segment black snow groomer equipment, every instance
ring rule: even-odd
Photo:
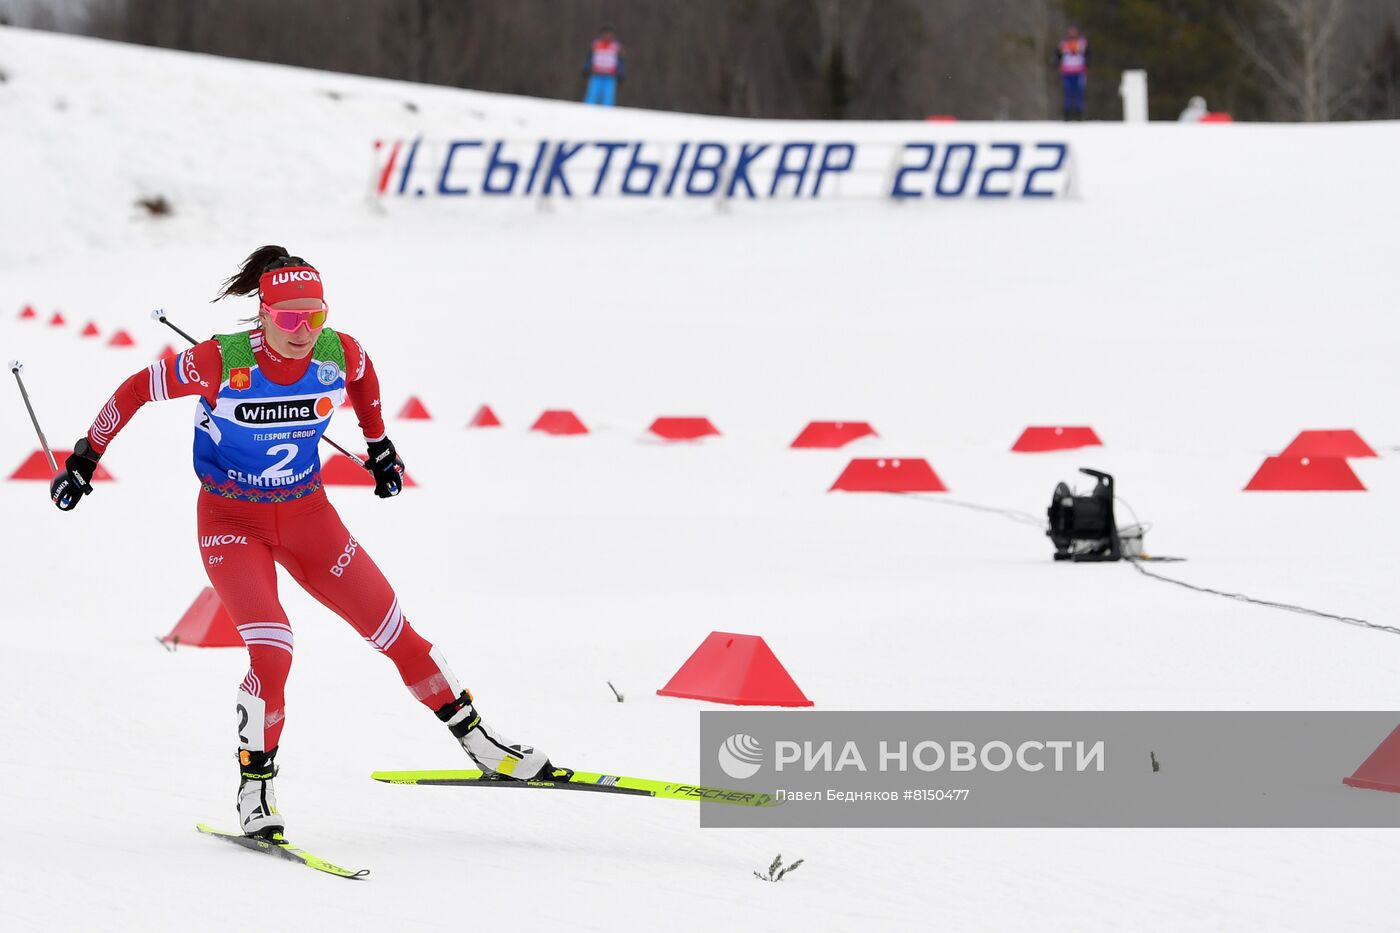
[[[1096,485],[1089,495],[1077,495],[1063,481],[1057,485],[1052,502],[1048,510],[1049,528],[1046,533],[1053,541],[1056,551],[1054,557],[1055,561],[1096,562],[1121,560],[1123,555],[1114,515],[1114,481],[1112,475],[1082,467],[1079,472],[1095,478]]]

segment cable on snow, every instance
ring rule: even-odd
[[[1342,615],[1293,604],[1250,596],[1246,594],[1223,591],[1155,573],[1143,567],[1141,559],[1124,558],[1138,573],[1148,578],[1171,584],[1197,592],[1264,607],[1326,619],[1400,636],[1400,627],[1375,623],[1364,619]],[[1033,526],[1043,530],[1049,528],[1046,521],[1024,511],[984,505],[931,494],[909,493],[905,497],[928,503],[947,505],[987,513],[1000,515],[1018,523]],[[1129,507],[1136,519],[1136,512]]]

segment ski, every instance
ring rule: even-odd
[[[352,879],[363,878],[369,874],[369,869],[353,870],[340,867],[311,854],[300,848],[293,845],[279,834],[270,839],[223,831],[200,822],[196,828],[202,833],[226,840],[249,850],[262,852],[302,864],[319,871],[340,877]]]
[[[382,783],[482,787],[514,789],[565,790],[650,797],[757,807],[777,806],[781,803],[772,794],[742,791],[678,782],[669,782],[590,772],[573,772],[563,779],[535,779],[523,781],[475,770],[377,771],[370,776]]]

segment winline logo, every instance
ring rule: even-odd
[[[324,396],[316,399],[296,399],[287,401],[265,402],[242,402],[236,405],[234,412],[237,421],[248,424],[266,424],[309,423],[319,421],[330,416],[334,407],[330,399]]]

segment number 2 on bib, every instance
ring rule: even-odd
[[[281,459],[263,471],[261,475],[265,478],[283,478],[291,476],[293,471],[285,467],[294,459],[299,450],[298,446],[294,444],[280,444],[270,447],[267,451],[267,456],[275,457],[281,454]]]

